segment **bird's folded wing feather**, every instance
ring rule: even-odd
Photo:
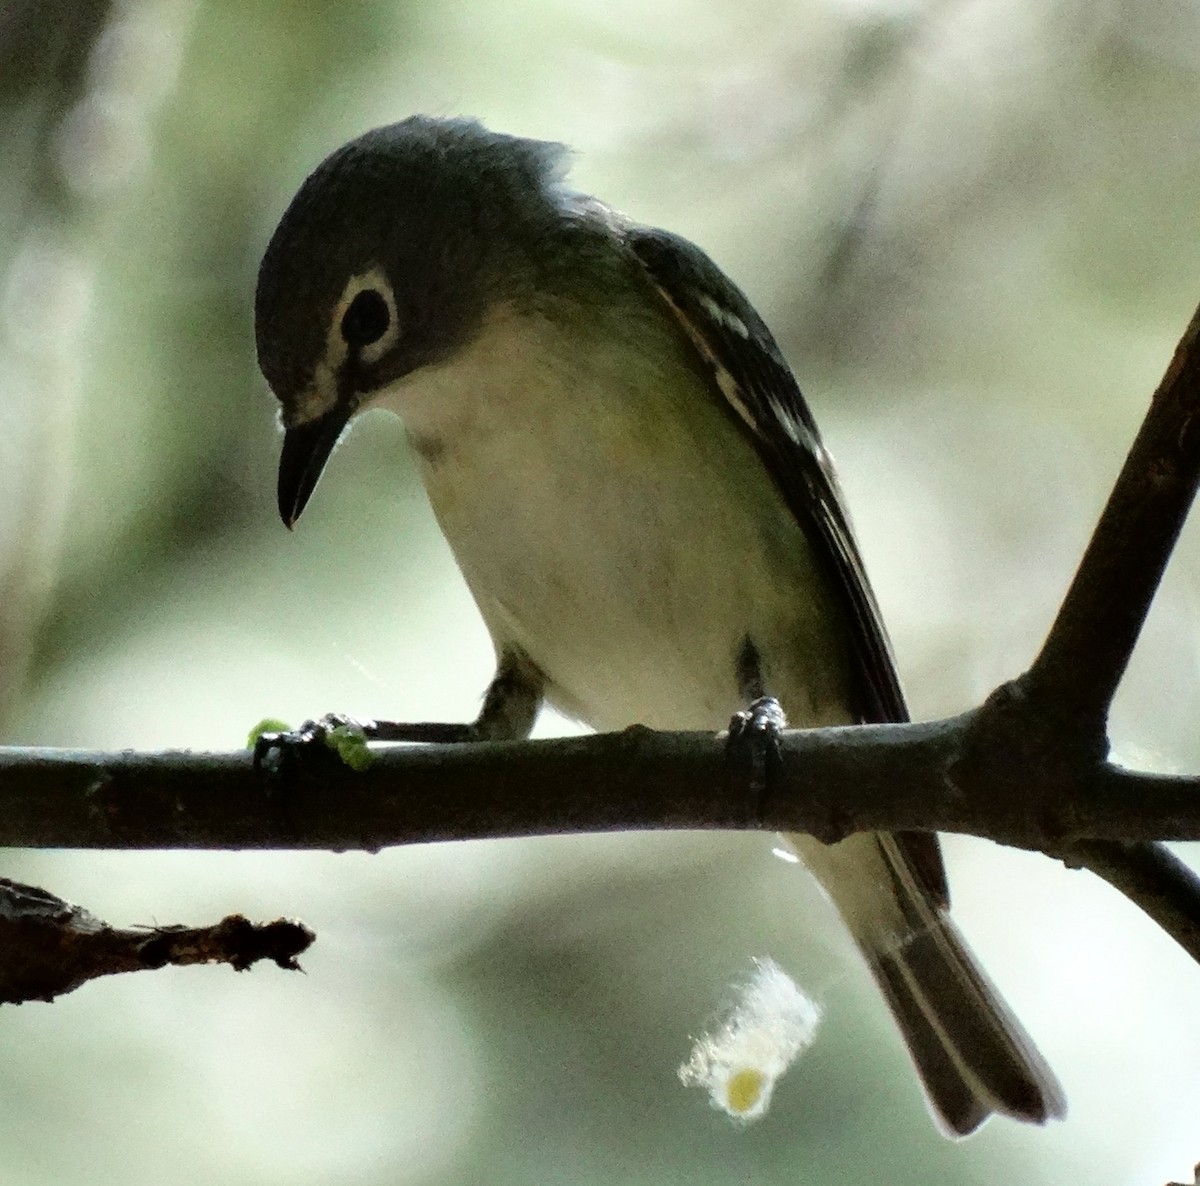
[[[770,332],[746,297],[703,252],[685,239],[657,229],[631,225],[624,228],[624,240],[710,370],[715,388],[747,433],[781,493],[809,539],[846,614],[857,673],[855,712],[860,722],[903,722],[909,718],[886,631],[866,574],[833,467],[797,383]],[[896,839],[925,889],[942,908],[949,904],[946,878],[937,838],[934,834],[902,833]]]

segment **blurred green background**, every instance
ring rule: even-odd
[[[495,128],[573,144],[576,181],[633,215],[695,238],[746,288],[782,341],[837,458],[917,716],[956,712],[1026,665],[1039,643],[1157,380],[1200,295],[1200,5],[1194,0],[751,0],[312,2],[29,0],[0,5],[0,696],[5,742],[44,745],[232,748],[264,714],[296,720],[331,709],[404,718],[472,717],[492,662],[487,638],[427,509],[396,421],[371,414],[343,446],[295,535],[283,531],[272,503],[278,440],[271,401],[254,367],[251,307],[257,259],[292,191],[326,152],[366,127],[417,112],[478,115]],[[4,853],[3,874],[50,887],[118,924],[209,921],[226,911],[301,916],[320,933],[302,976],[195,969],[110,979],[59,1001],[0,1012],[0,1182],[7,1186],[89,1183],[925,1183],[1186,1181],[1200,1153],[1200,971],[1111,890],[1046,860],[959,838],[947,842],[958,920],[1067,1085],[1070,1119],[1041,1132],[998,1120],[960,1145],[936,1135],[886,1011],[814,886],[758,837],[669,835],[461,844],[367,855]],[[826,1011],[819,1041],[781,1083],[767,1119],[739,1130],[674,1079],[690,1043],[761,954],[784,965]],[[1200,768],[1196,532],[1188,530],[1155,608],[1113,721],[1120,755],[1156,770]]]

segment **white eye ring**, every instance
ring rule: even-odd
[[[329,334],[329,353],[338,355],[339,364],[352,345],[357,345],[358,358],[369,364],[375,363],[396,344],[401,334],[394,296],[390,285],[382,269],[375,266],[365,272],[355,275],[349,279],[335,307]],[[346,319],[356,299],[364,293],[373,293],[383,302],[378,315],[386,309],[387,324],[377,338],[353,344],[345,335]]]

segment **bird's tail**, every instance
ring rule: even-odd
[[[968,1135],[994,1112],[1037,1124],[1065,1115],[1065,1099],[1057,1079],[970,952],[945,910],[923,888],[893,835],[861,833],[829,847],[800,834],[788,838],[839,909],[891,1008],[935,1113],[951,1135]]]

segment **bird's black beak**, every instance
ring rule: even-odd
[[[290,530],[299,518],[316,486],[327,460],[349,421],[353,408],[335,407],[317,419],[286,430],[280,461],[277,487],[279,512],[284,523]]]

